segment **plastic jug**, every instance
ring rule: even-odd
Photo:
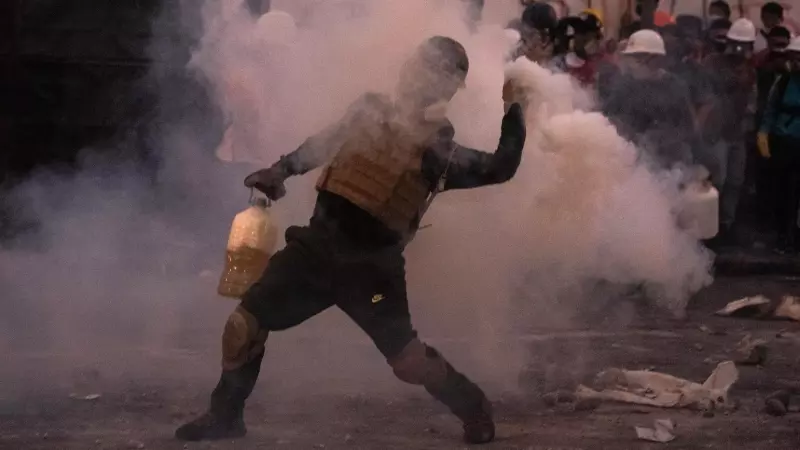
[[[683,192],[684,196],[683,208],[679,217],[679,221],[684,228],[689,229],[696,238],[701,240],[710,239],[716,236],[719,230],[719,193],[710,183],[704,182],[696,182],[688,184]]]
[[[277,228],[271,215],[268,210],[267,199],[259,198],[253,202],[251,207],[237,214],[233,221],[227,246],[225,266],[218,287],[218,293],[224,297],[239,298],[260,278],[267,266],[269,260],[275,249],[277,238]]]

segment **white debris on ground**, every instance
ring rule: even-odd
[[[768,340],[764,339],[754,339],[751,334],[748,333],[738,344],[736,350],[745,357],[737,362],[738,365],[762,365],[766,361]]]
[[[702,384],[658,372],[648,371],[631,371],[614,368],[600,373],[595,383],[597,390],[581,385],[576,389],[576,397],[580,400],[611,401],[666,408],[687,408],[699,410],[733,410],[733,402],[729,399],[728,392],[730,388],[738,379],[739,371],[731,360],[719,364],[706,381]]]
[[[83,396],[76,394],[72,393],[69,397],[73,399],[91,401],[99,399],[101,396],[101,394],[91,394]]]
[[[741,314],[749,317],[758,316],[765,313],[771,303],[771,300],[762,295],[756,295],[758,296],[747,297],[728,303],[724,308],[716,312],[715,314],[721,316],[732,316]]]
[[[791,296],[787,295],[782,297],[780,301],[776,303],[772,300],[762,295],[747,297],[731,302],[724,308],[714,313],[719,316],[732,317],[742,317],[763,319],[786,320],[791,320],[800,321],[800,297]]]
[[[653,442],[665,443],[670,442],[676,438],[674,433],[675,425],[670,419],[659,419],[654,421],[654,428],[635,427],[635,430],[639,439]]]

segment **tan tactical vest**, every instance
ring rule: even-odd
[[[410,135],[395,123],[370,119],[365,123],[355,125],[348,132],[348,136],[331,162],[324,170],[317,183],[317,189],[339,195],[366,211],[389,228],[403,236],[410,233],[430,194],[430,186],[421,173],[422,157],[425,150],[424,139]]]

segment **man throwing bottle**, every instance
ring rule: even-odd
[[[451,38],[436,36],[425,41],[403,67],[394,98],[368,93],[353,104],[339,122],[306,140],[301,146],[269,168],[253,173],[245,179],[245,186],[256,188],[275,201],[285,195],[284,182],[290,176],[303,174],[327,164],[317,183],[318,199],[308,226],[287,228],[285,248],[274,255],[261,279],[249,289],[228,319],[223,334],[222,375],[211,396],[209,411],[177,429],[176,438],[188,441],[239,438],[247,433],[243,420],[244,405],[257,380],[269,332],[292,328],[335,304],[369,335],[400,381],[423,386],[435,398],[444,404],[463,422],[465,442],[482,443],[493,441],[495,432],[490,403],[480,388],[452,367],[438,351],[419,340],[411,322],[406,292],[404,246],[414,235],[427,208],[438,192],[502,183],[512,178],[519,166],[526,135],[522,110],[518,103],[511,106],[502,121],[502,135],[494,154],[459,146],[453,139],[455,130],[443,113],[445,107],[466,80],[469,63],[464,46]]]

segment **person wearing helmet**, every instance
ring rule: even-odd
[[[709,80],[709,85],[714,95],[714,106],[702,122],[704,137],[717,164],[711,169],[713,181],[721,193],[720,206],[720,232],[715,244],[729,244],[734,236],[733,229],[739,202],[740,193],[745,180],[746,164],[746,141],[755,121],[751,114],[755,112],[755,71],[752,64],[753,48],[756,37],[756,29],[752,22],[742,17],[733,23],[726,36],[726,46],[724,52],[711,54],[703,61]]]
[[[762,26],[758,33],[755,45],[755,51],[759,52],[768,48],[768,35],[773,28],[783,25],[784,19],[784,8],[777,2],[772,1],[766,3],[761,7],[760,16]]]
[[[557,51],[551,65],[553,69],[570,74],[580,83],[585,86],[593,85],[596,80],[598,64],[602,61],[603,57],[602,38],[603,40],[602,25],[598,18],[592,14],[585,13],[577,17],[568,17],[560,21],[556,41],[559,47],[567,47],[566,51]]]
[[[774,212],[779,236],[777,250],[783,253],[796,253],[798,246],[797,214],[800,201],[800,38],[795,38],[786,49],[788,64],[788,72],[780,76],[771,91],[759,128],[757,143],[760,155],[770,163],[774,184]]]
[[[513,104],[502,120],[501,135],[497,149],[492,153],[470,149],[453,142],[454,129],[443,113],[443,108],[463,85],[470,65],[464,46],[450,38],[438,36],[426,40],[402,67],[394,98],[374,93],[366,94],[351,106],[345,117],[266,169],[255,172],[243,180],[246,187],[257,189],[274,201],[285,195],[284,180],[325,165],[317,183],[317,203],[308,226],[287,228],[285,248],[274,254],[260,280],[243,295],[241,302],[228,319],[222,335],[222,373],[205,414],[175,430],[176,439],[192,441],[236,438],[247,434],[243,418],[244,406],[257,380],[269,333],[294,327],[334,305],[340,308],[370,337],[400,381],[422,386],[464,423],[464,439],[471,444],[491,442],[495,433],[490,404],[482,390],[457,370],[438,351],[422,342],[413,328],[406,295],[404,247],[418,229],[420,221],[437,192],[503,183],[513,177],[520,163],[526,134],[521,106]]]
[[[513,59],[524,56],[532,61],[545,65],[549,62],[553,55],[555,34],[558,23],[556,11],[551,5],[544,3],[533,3],[525,8],[518,26],[521,39],[518,49]],[[509,24],[510,29],[515,25]]]
[[[667,53],[663,39],[655,30],[640,30],[631,36],[622,52],[618,71],[613,74],[608,74],[598,82],[598,88],[601,111],[616,125],[620,135],[634,143],[641,150],[643,158],[659,169],[668,168],[677,165],[693,165],[692,149],[694,142],[694,129],[688,89],[683,81],[663,69]]]
[[[748,58],[753,55],[754,45],[756,38],[756,30],[754,24],[748,19],[742,18],[736,20],[731,26],[726,35],[727,42],[725,52],[728,55],[743,58]]]

